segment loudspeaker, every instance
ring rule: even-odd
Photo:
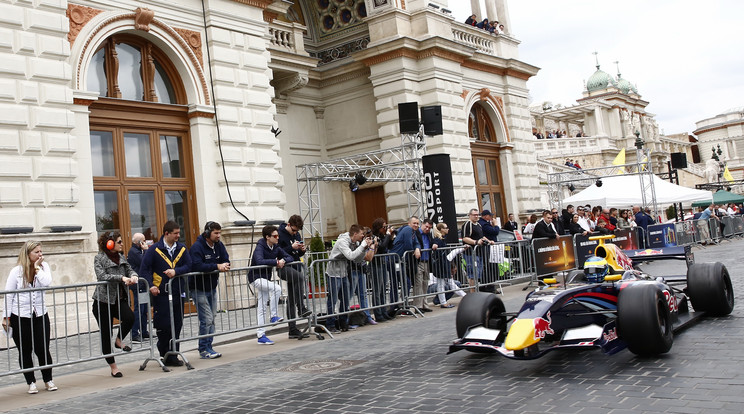
[[[429,136],[442,135],[443,131],[441,109],[441,105],[431,106],[421,107],[421,119],[424,126],[424,134]]]
[[[687,162],[686,153],[680,152],[678,153],[671,153],[671,165],[673,169],[682,169],[687,168]]]
[[[406,103],[402,103],[398,104],[399,121],[400,131],[401,134],[415,134],[419,132],[418,104],[415,102],[410,102]]]

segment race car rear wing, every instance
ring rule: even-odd
[[[679,246],[631,250],[624,250],[623,252],[631,259],[635,262],[640,261],[676,260],[685,260],[688,267],[694,263],[694,254],[692,253],[690,245],[685,245],[683,246]]]

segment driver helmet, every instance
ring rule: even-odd
[[[599,283],[603,282],[605,277],[609,272],[609,266],[606,260],[604,258],[593,256],[585,261],[584,266],[584,272],[589,283]]]

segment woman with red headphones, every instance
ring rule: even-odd
[[[122,349],[127,352],[131,351],[130,347],[123,344],[123,339],[129,334],[134,322],[134,315],[128,303],[129,299],[129,291],[126,286],[139,283],[137,273],[132,269],[123,254],[123,242],[119,232],[104,232],[98,240],[99,252],[94,260],[95,273],[98,281],[107,281],[107,284],[98,285],[93,295],[93,303],[92,312],[99,325],[100,329],[102,351],[104,355],[112,354],[111,341],[113,319],[117,318],[120,322],[120,329],[115,341],[115,347]],[[110,365],[112,377],[119,378],[123,376],[116,365],[114,356],[108,356],[105,361]]]

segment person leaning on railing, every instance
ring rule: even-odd
[[[112,354],[111,345],[112,326],[114,318],[119,319],[120,327],[115,342],[115,347],[122,349],[127,352],[131,351],[130,347],[123,344],[123,339],[128,335],[134,324],[134,315],[128,303],[129,293],[127,286],[138,284],[138,276],[126,259],[123,255],[123,244],[120,232],[105,232],[100,236],[98,241],[99,251],[94,260],[94,270],[98,281],[105,281],[109,283],[96,286],[93,296],[92,312],[100,328],[101,345],[103,354]],[[116,364],[114,356],[108,356],[105,361],[110,365],[112,377],[119,378],[123,376]]]
[[[4,315],[2,323],[4,330],[12,329],[12,338],[19,350],[19,361],[21,369],[34,368],[32,353],[36,353],[40,366],[53,364],[49,350],[50,336],[50,321],[45,304],[45,290],[28,292],[18,293],[6,293],[5,298]],[[46,287],[51,285],[52,277],[49,265],[44,261],[40,241],[26,241],[20,250],[16,266],[11,269],[6,285],[6,291]],[[43,380],[48,391],[54,391],[58,389],[52,381],[52,368],[41,369]],[[24,376],[29,387],[28,394],[34,394],[38,392],[33,371],[24,372]]]

